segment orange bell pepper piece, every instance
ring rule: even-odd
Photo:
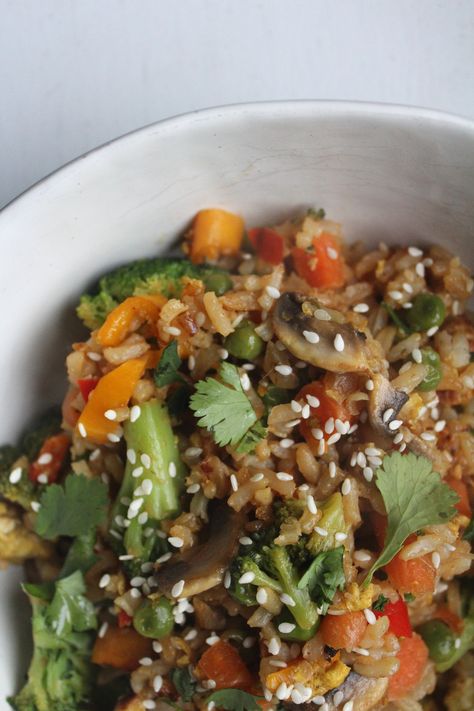
[[[132,627],[109,627],[103,637],[96,638],[92,653],[92,662],[99,665],[108,666],[123,670],[134,671],[139,665],[140,659],[149,656],[152,652],[152,640],[141,635]]]
[[[80,434],[84,435],[96,442],[102,444],[108,441],[107,435],[115,433],[117,424],[107,419],[104,414],[108,410],[127,406],[136,385],[142,376],[148,364],[148,358],[146,354],[140,358],[127,361],[102,377],[92,392],[80,416],[77,424]]]
[[[149,295],[145,296],[133,296],[126,299],[109,313],[105,321],[96,334],[96,339],[102,347],[111,347],[118,346],[126,337],[131,330],[134,321],[138,319],[142,322],[147,322],[153,325],[157,322],[161,308],[167,301],[166,297],[159,295]]]
[[[253,677],[234,646],[225,640],[220,640],[207,649],[201,657],[198,664],[198,668],[200,672],[205,678],[214,680],[216,684],[216,689],[231,688],[237,688],[243,690],[248,690],[252,688],[254,681]]]
[[[192,263],[200,263],[206,260],[216,260],[219,256],[235,254],[239,251],[244,233],[244,224],[241,216],[219,209],[206,209],[199,211],[194,219],[191,242],[190,255]]]

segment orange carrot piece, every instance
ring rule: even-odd
[[[190,255],[192,263],[199,263],[209,260],[215,260],[221,256],[230,255],[237,253],[241,245],[244,233],[244,224],[241,216],[219,209],[207,209],[199,211],[194,219],[191,242]]]
[[[324,643],[336,649],[340,649],[344,648],[350,650],[357,646],[360,642],[366,630],[368,624],[364,615],[360,610],[355,612],[348,612],[342,615],[326,615],[322,621],[320,628],[321,633]]]
[[[132,627],[109,627],[103,637],[97,637],[93,648],[92,657],[93,663],[100,665],[113,667],[117,669],[132,671],[138,667],[140,659],[149,656],[152,652],[152,640],[141,635]]]
[[[436,576],[436,571],[432,563],[430,554],[409,560],[403,560],[400,556],[400,551],[384,568],[392,585],[401,594],[411,593],[415,596],[434,591]]]
[[[348,409],[342,404],[327,394],[324,384],[320,381],[315,381],[304,386],[297,395],[296,399],[301,399],[306,400],[307,395],[316,397],[320,404],[316,407],[310,406],[310,418],[302,420],[299,426],[300,431],[313,453],[317,453],[319,449],[319,441],[312,435],[312,430],[316,428],[323,430],[323,439],[326,440],[332,435],[326,433],[324,429],[325,422],[330,418],[339,419],[342,421],[351,421],[351,415]]]
[[[342,287],[345,281],[344,268],[344,260],[341,254],[340,247],[336,239],[330,234],[324,233],[313,239],[313,249],[310,251],[297,247],[292,250],[292,254],[295,271],[312,287],[332,289]]]
[[[397,655],[400,665],[397,672],[389,678],[387,693],[387,699],[391,701],[402,698],[414,688],[421,678],[425,669],[428,658],[428,649],[419,635],[414,632],[412,636],[400,639],[400,649]]]
[[[208,679],[213,679],[216,683],[216,689],[229,688],[238,688],[242,690],[247,690],[253,687],[254,681],[253,677],[234,646],[224,640],[220,640],[207,649],[201,657],[198,664],[198,669],[203,676]]]
[[[70,438],[66,433],[59,433],[46,439],[41,448],[37,458],[30,466],[29,471],[29,478],[34,482],[38,481],[38,476],[45,475],[50,483],[55,482],[67,455],[71,443]]]

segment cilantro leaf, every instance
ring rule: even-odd
[[[372,609],[376,611],[383,612],[386,605],[389,601],[387,597],[382,594],[373,602],[372,607]]]
[[[84,573],[92,567],[98,559],[94,552],[94,548],[96,541],[95,529],[91,529],[90,531],[75,538],[69,549],[62,569],[60,575],[63,578],[67,577],[76,570],[78,570]]]
[[[97,620],[93,604],[85,596],[86,589],[82,573],[77,571],[68,577],[57,581],[55,585],[55,592],[46,614],[47,619],[58,636],[72,632],[80,632],[97,628]]]
[[[238,371],[235,366],[224,361],[219,368],[219,375],[223,382],[211,377],[200,381],[196,384],[196,391],[191,398],[190,406],[198,420],[198,425],[211,432],[216,443],[221,446],[229,444],[235,446],[256,422],[257,417],[253,408],[242,387]]]
[[[464,532],[463,537],[463,539],[467,540],[472,543],[474,543],[474,516],[470,521],[467,527]]]
[[[261,711],[261,708],[257,702],[260,697],[256,697],[246,692],[236,689],[222,689],[211,694],[207,699],[207,704],[214,702],[218,708],[226,709],[228,711]]]
[[[267,431],[261,421],[257,421],[245,434],[237,445],[236,450],[237,454],[245,454],[253,451],[260,440],[261,441],[266,435]]]
[[[171,679],[180,697],[186,702],[191,700],[195,692],[197,683],[191,674],[188,667],[176,668],[171,671]]]
[[[386,310],[394,323],[403,334],[407,335],[411,332],[409,328],[402,320],[398,315],[396,310],[387,303],[382,301],[382,305]]]
[[[178,348],[177,343],[174,339],[165,347],[162,353],[158,364],[154,372],[154,380],[157,387],[162,387],[176,382],[183,381],[183,377],[178,371],[179,367],[181,366],[182,360],[178,354]]]
[[[299,589],[308,588],[311,596],[321,610],[321,614],[325,614],[331,603],[337,590],[343,590],[345,583],[345,577],[343,567],[343,560],[344,546],[338,546],[340,547],[319,553],[312,562],[308,569],[299,581],[298,586]]]
[[[61,535],[75,537],[86,533],[104,521],[108,504],[107,487],[100,479],[88,479],[83,475],[70,474],[66,477],[64,487],[54,484],[47,487],[40,500],[40,508],[36,523],[36,532],[42,537],[51,540]]]
[[[431,462],[425,458],[410,453],[402,456],[398,451],[384,458],[382,466],[376,471],[376,485],[382,495],[388,519],[384,549],[367,574],[364,585],[369,583],[375,571],[389,563],[400,550],[408,536],[424,527],[445,523],[456,515],[455,505],[459,499],[456,493],[442,481],[440,475],[432,470]]]

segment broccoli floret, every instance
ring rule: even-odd
[[[47,438],[60,432],[62,419],[61,413],[59,408],[51,408],[32,422],[21,438],[19,447],[22,453],[31,461],[35,460],[44,442]]]
[[[78,608],[85,603],[90,604],[75,588],[78,581],[77,576],[72,582],[75,590],[71,593],[70,603],[77,605],[73,619],[72,628],[57,634],[58,624],[54,616],[56,609],[52,609],[56,595],[51,602],[45,599],[46,595],[41,591],[42,598],[30,597],[33,612],[32,625],[34,648],[33,657],[29,668],[27,682],[19,694],[8,700],[14,711],[82,711],[90,708],[90,700],[93,684],[93,668],[90,660],[92,643],[91,633],[84,630],[91,627],[90,621],[85,622]]]
[[[322,536],[314,530],[309,538],[307,546],[312,555],[317,555],[318,553],[332,549],[339,545],[335,538],[335,534],[339,532],[346,533],[346,525],[344,517],[342,497],[340,493],[336,492],[329,497],[326,501],[319,506],[322,516],[318,522],[318,528],[323,529],[327,531],[327,536]]]
[[[34,499],[35,486],[29,479],[27,475],[26,467],[20,466],[21,472],[21,478],[15,483],[10,482],[10,474],[16,462],[23,462],[19,460],[20,452],[17,448],[9,445],[0,447],[0,497],[10,502],[18,505],[26,510],[30,510],[31,503]],[[26,465],[26,458],[24,462]]]
[[[300,546],[278,546],[272,542],[268,543],[268,538],[274,537],[275,529],[269,528],[267,534],[262,536],[260,541],[254,541],[253,546],[241,546],[238,555],[233,561],[230,568],[231,578],[230,592],[238,601],[245,605],[256,605],[256,588],[261,586],[271,588],[280,595],[284,593],[292,599],[295,604],[287,607],[298,626],[306,630],[314,627],[318,619],[317,606],[311,600],[307,589],[298,589],[298,584],[300,577],[299,567],[301,550]],[[251,573],[254,577],[247,583],[239,582],[245,573]]]
[[[126,552],[142,562],[148,562],[152,557],[153,552],[162,545],[159,536],[160,521],[170,517],[179,511],[185,468],[180,458],[176,440],[166,406],[155,399],[141,405],[141,414],[135,422],[127,421],[124,428],[124,432],[128,453],[127,463],[121,488],[112,511],[111,528],[112,540],[116,541],[123,536],[123,546]],[[123,522],[127,525],[124,531]]]
[[[101,325],[110,311],[122,301],[131,295],[158,293],[168,297],[180,297],[183,286],[182,280],[184,276],[202,280],[210,290],[214,290],[212,282],[213,275],[227,275],[224,271],[209,265],[195,265],[185,259],[155,258],[139,260],[114,270],[100,279],[97,293],[82,295],[77,311],[79,317],[89,329],[93,330]],[[230,278],[227,288],[231,286]]]

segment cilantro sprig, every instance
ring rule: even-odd
[[[440,475],[432,470],[431,462],[425,458],[410,453],[402,456],[398,451],[384,458],[382,466],[376,471],[376,485],[382,495],[387,515],[387,529],[384,547],[380,555],[370,569],[364,582],[365,586],[370,582],[375,571],[388,564],[400,550],[408,536],[425,527],[448,522],[456,513],[455,505],[458,500],[457,494],[441,480]]]
[[[230,445],[234,446],[238,444],[257,420],[257,416],[251,404],[242,387],[238,371],[235,366],[224,361],[220,366],[219,373],[220,381],[212,377],[199,381],[196,385],[196,390],[190,401],[190,406],[198,420],[198,425],[211,432],[216,443],[221,446]]]
[[[261,707],[258,703],[259,697],[237,689],[222,689],[211,694],[207,699],[207,704],[214,703],[216,707],[230,711],[261,711]]]
[[[174,339],[164,348],[157,366],[154,372],[154,381],[158,388],[178,382],[183,382],[183,377],[178,371],[182,363],[182,360],[179,355],[177,343]]]
[[[86,534],[105,520],[108,504],[107,487],[100,479],[88,479],[83,475],[69,474],[65,480],[64,487],[57,484],[49,485],[40,499],[40,509],[38,513],[36,524],[36,532],[42,537],[50,540],[62,535],[74,537]]]
[[[309,588],[311,599],[315,601],[320,609],[322,614],[326,614],[327,611],[334,598],[336,591],[344,588],[345,582],[345,578],[343,566],[343,559],[344,547],[341,546],[327,551],[323,551],[316,556],[307,570],[298,583],[298,589]]]

